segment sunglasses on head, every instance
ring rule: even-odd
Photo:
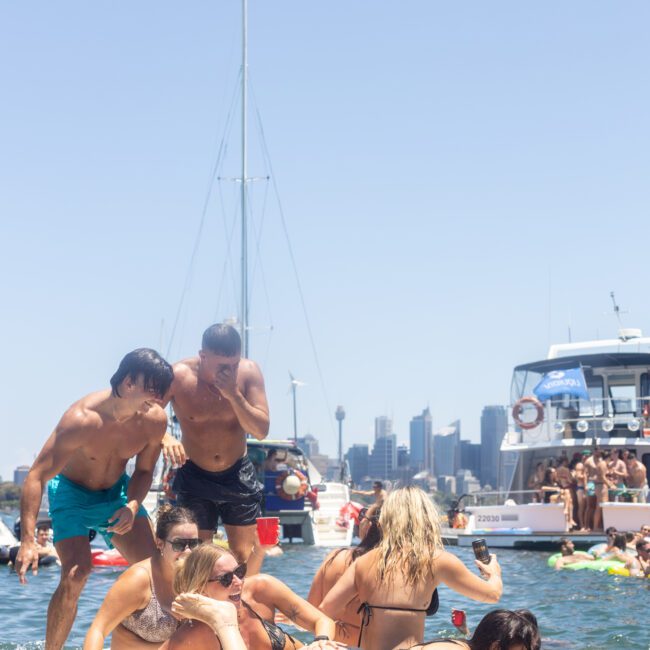
[[[198,547],[202,542],[202,540],[198,538],[180,538],[172,540],[166,540],[166,542],[170,544],[174,552],[183,552],[187,548],[192,550]]]
[[[238,566],[232,571],[223,574],[217,577],[208,579],[208,582],[219,582],[222,586],[226,588],[230,587],[235,576],[241,581],[245,576],[247,571],[247,567],[246,563],[243,563]]]

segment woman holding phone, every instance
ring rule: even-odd
[[[494,554],[488,564],[475,561],[484,579],[469,571],[456,556],[445,551],[442,544],[439,517],[429,497],[419,488],[411,486],[392,491],[384,502],[378,524],[382,531],[382,540],[376,548],[359,558],[352,564],[329,592],[319,608],[332,619],[338,619],[353,598],[358,597],[360,602],[361,626],[358,644],[363,650],[390,650],[412,647],[423,642],[425,615],[433,614],[437,608],[437,586],[442,583],[466,597],[485,602],[497,603],[502,593],[501,570]]]

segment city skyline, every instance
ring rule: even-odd
[[[294,426],[289,373],[305,384],[297,390],[299,433],[316,435],[324,452],[337,453],[336,404],[345,406],[346,445],[372,437],[377,413],[391,417],[400,442],[408,442],[409,419],[429,404],[435,430],[460,417],[467,438],[477,441],[483,404],[508,404],[512,367],[545,357],[550,343],[615,337],[618,325],[608,293],[615,290],[624,325],[648,329],[648,307],[633,280],[639,276],[643,257],[632,253],[635,234],[647,230],[649,121],[647,3],[606,4],[581,0],[563,5],[412,2],[407,12],[400,3],[249,2],[250,132],[251,356],[263,370],[270,405],[272,437],[290,438]],[[5,101],[0,104],[1,299],[7,315],[0,323],[6,372],[0,380],[4,451],[0,472],[6,478],[17,464],[30,464],[65,410],[81,396],[105,388],[124,354],[138,347],[154,347],[173,362],[196,354],[206,326],[238,315],[237,176],[241,170],[237,88],[241,19],[239,3],[195,2],[191,11],[178,3],[35,3],[5,3],[0,43]]]

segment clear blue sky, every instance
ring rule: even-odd
[[[299,390],[299,430],[317,435],[325,452],[335,453],[334,407],[346,407],[345,443],[370,441],[375,415],[392,415],[400,441],[408,439],[408,420],[429,404],[437,427],[462,417],[464,435],[475,439],[482,405],[507,402],[512,366],[544,356],[549,342],[566,341],[569,323],[574,339],[613,336],[617,325],[610,313],[609,290],[615,290],[627,325],[650,329],[646,288],[650,186],[650,51],[648,2],[403,2],[250,0],[250,70],[320,362],[327,401],[316,368],[277,206],[268,182],[252,184],[253,254],[252,356],[264,367],[275,437],[292,433],[288,370],[308,384]],[[2,374],[0,392],[3,449],[0,474],[7,479],[16,464],[29,463],[67,406],[83,394],[104,387],[125,352],[146,345],[167,351],[220,138],[224,132],[239,65],[240,7],[237,2],[143,2],[5,2],[0,8],[0,238]],[[224,243],[234,214],[235,184],[226,180],[214,186],[187,300],[170,349],[171,361],[196,352],[205,326],[235,313],[233,268],[239,254]],[[221,176],[238,174],[238,122],[232,123]],[[250,176],[265,176],[258,131],[252,114]]]

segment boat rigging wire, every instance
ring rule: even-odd
[[[263,124],[257,103],[254,100],[255,107],[255,115],[257,119],[262,143],[262,150],[265,161],[270,173],[270,179],[277,204],[281,223],[297,288],[306,325],[311,348],[318,374],[321,389],[327,410],[328,420],[332,434],[336,433],[334,424],[333,411],[330,407],[329,399],[311,325],[297,265],[290,238],[283,208],[272,164],[265,137]],[[254,94],[251,88],[251,94],[254,98]]]
[[[226,121],[226,126],[219,144],[215,161],[210,175],[206,194],[201,213],[199,224],[192,251],[178,307],[172,328],[166,354],[166,358],[170,355],[183,308],[190,289],[196,258],[200,244],[209,205],[212,194],[213,185],[227,148],[227,139],[233,119],[233,111],[237,97],[236,85],[232,97],[228,111]]]

